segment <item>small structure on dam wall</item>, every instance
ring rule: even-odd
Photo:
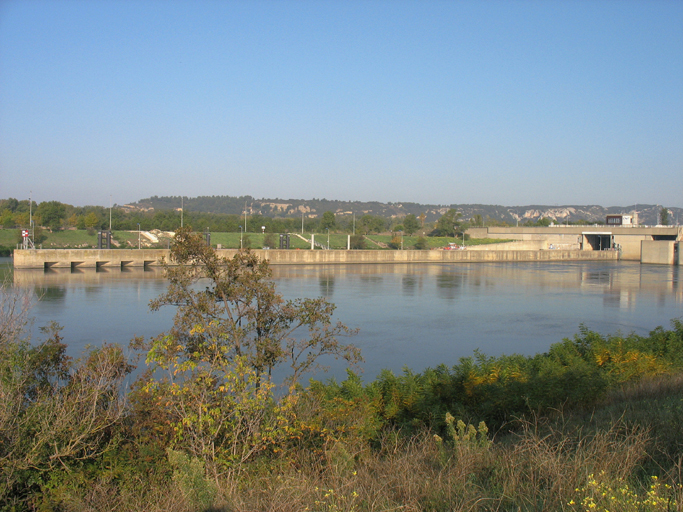
[[[252,250],[255,254],[275,265],[317,264],[428,263],[473,262],[513,262],[591,260],[618,260],[618,251],[542,250],[466,250],[456,251],[434,250],[313,250]],[[131,268],[155,266],[161,265],[162,258],[168,259],[170,253],[168,249],[30,249],[14,251],[14,268],[19,269],[34,269],[69,268],[73,269],[94,268]],[[217,249],[218,254],[223,257],[231,257],[238,251],[233,249]]]

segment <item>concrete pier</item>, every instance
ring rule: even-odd
[[[641,263],[656,264],[681,265],[681,250],[683,247],[683,243],[671,241],[642,241],[641,254],[642,254]]]
[[[275,265],[324,264],[382,264],[480,262],[503,262],[617,260],[619,256],[617,251],[545,250],[471,250],[466,250],[329,250],[252,250],[255,254]],[[69,268],[73,270],[88,268],[139,268],[159,266],[163,257],[168,259],[170,253],[169,249],[101,249],[31,249],[14,251],[14,269],[49,269]],[[219,256],[230,258],[238,251],[231,249],[217,249]]]

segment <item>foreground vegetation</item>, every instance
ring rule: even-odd
[[[268,266],[246,251],[223,261],[190,230],[178,231],[171,256],[180,265],[167,268],[169,289],[151,304],[152,309],[176,307],[174,326],[151,340],[135,340],[133,357],[116,344],[93,348],[76,361],[67,357],[58,325],[47,325],[42,340],[27,340],[30,296],[8,286],[2,289],[0,313],[0,510],[168,510],[172,511],[331,510],[567,510],[666,511],[683,509],[683,321],[674,318],[670,329],[657,328],[647,336],[616,334],[605,336],[585,329],[536,356],[473,357],[461,359],[458,364],[396,375],[387,370],[367,384],[350,370],[345,381],[313,381],[302,387],[299,376],[317,367],[321,355],[335,356],[357,364],[360,355],[352,345],[341,343],[354,331],[330,321],[334,306],[322,299],[285,301],[274,289]],[[144,357],[148,370],[128,385],[136,353]]]

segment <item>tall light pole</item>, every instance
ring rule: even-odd
[[[243,249],[243,228],[240,224],[239,226],[240,230],[240,249]]]
[[[141,236],[140,223],[137,223],[138,227],[138,233],[139,235],[138,240],[139,244],[138,245],[138,249],[141,249]]]
[[[302,219],[301,230],[302,236],[304,233],[304,211],[302,211]]]
[[[112,227],[112,197],[110,193],[110,221],[109,230],[111,233]]]
[[[31,231],[31,239],[34,239],[34,233],[32,217],[32,191],[30,191],[29,204],[29,228]]]
[[[327,229],[327,250],[330,250],[330,243],[329,232],[329,228],[325,228]]]

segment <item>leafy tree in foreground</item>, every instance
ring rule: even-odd
[[[322,298],[285,300],[276,292],[268,263],[248,251],[241,251],[232,258],[219,257],[214,249],[207,246],[201,236],[186,228],[177,230],[171,252],[171,262],[178,266],[164,265],[169,284],[166,292],[150,303],[152,311],[166,305],[178,306],[173,328],[155,340],[172,338],[184,346],[189,360],[204,357],[212,344],[218,345],[226,363],[242,356],[261,380],[269,380],[274,368],[289,365],[288,382],[294,382],[303,374],[318,367],[317,358],[326,354],[342,357],[353,364],[361,359],[358,350],[351,345],[342,345],[335,338],[356,333],[340,323],[332,324],[331,319],[335,306]],[[208,278],[206,286],[199,290],[194,284]],[[308,337],[303,337],[297,332],[301,329],[308,329]]]
[[[249,251],[241,251],[232,258],[219,257],[214,249],[207,247],[200,235],[186,228],[177,230],[171,252],[171,264],[164,262],[169,288],[149,305],[153,311],[167,305],[175,305],[177,309],[172,330],[153,338],[146,362],[154,369],[165,371],[167,377],[147,382],[147,390],[170,409],[177,443],[188,448],[193,456],[204,460],[207,470],[215,479],[239,469],[241,464],[268,445],[266,432],[275,429],[270,421],[287,402],[286,397],[276,406],[272,393],[275,384],[274,369],[289,386],[290,394],[294,393],[294,385],[302,375],[318,368],[321,356],[341,357],[352,364],[360,360],[359,350],[353,346],[340,344],[336,337],[355,333],[340,323],[333,324],[331,319],[335,306],[321,298],[285,300],[276,291],[267,262],[260,260]]]

